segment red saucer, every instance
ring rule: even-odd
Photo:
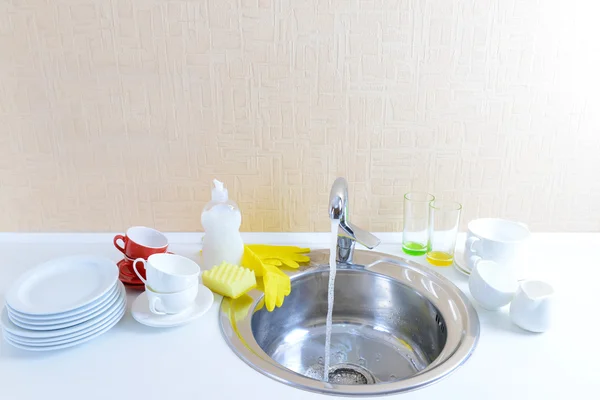
[[[145,289],[145,284],[139,278],[136,274],[133,269],[133,263],[135,260],[131,259],[124,255],[124,258],[117,263],[119,270],[119,280],[124,284],[132,288],[143,290]],[[144,279],[146,279],[146,271],[144,266],[140,263],[138,266],[138,270]],[[167,252],[167,254],[175,254],[171,252]]]
[[[144,287],[144,282],[142,282],[133,270],[133,261],[127,259],[123,259],[117,263],[119,270],[119,280],[124,284],[132,287],[139,286]],[[143,266],[139,265],[138,270],[145,279],[146,270]]]

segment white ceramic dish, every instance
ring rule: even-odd
[[[14,310],[7,304],[6,307],[11,319],[34,325],[43,325],[62,324],[66,322],[74,321],[82,318],[104,307],[113,302],[113,300],[119,296],[121,292],[120,286],[115,281],[115,284],[111,290],[103,296],[91,304],[91,307],[85,307],[79,312],[69,312],[61,314],[53,314],[53,316],[45,315],[40,316],[36,315],[24,314]]]
[[[62,313],[42,315],[28,314],[22,313],[13,309],[7,304],[6,305],[12,317],[13,315],[23,319],[39,321],[54,321],[71,318],[80,318],[88,313],[92,310],[97,308],[105,304],[113,293],[119,293],[119,287],[115,281],[113,288],[103,296],[96,300],[84,306],[77,309]]]
[[[197,297],[199,286],[198,284],[191,286],[187,289],[176,293],[158,293],[154,291],[147,285],[145,292],[149,301],[149,308],[151,312],[158,315],[173,314],[177,314],[182,312],[193,306]]]
[[[142,258],[137,258],[133,263],[133,270],[141,281],[146,285],[151,287],[155,292],[162,293],[173,293],[186,290],[192,285],[197,285],[200,272],[200,267],[193,260],[179,255],[166,253],[153,254],[146,260]],[[138,270],[139,263],[144,265],[146,272],[146,280]]]
[[[42,323],[37,322],[33,323],[29,322],[24,322],[11,314],[9,309],[9,319],[16,325],[24,329],[39,331],[45,331],[62,329],[67,328],[81,324],[96,317],[101,316],[108,311],[117,307],[118,303],[122,303],[123,297],[119,291],[113,295],[111,301],[99,308],[94,308],[79,318],[74,320],[56,324],[47,321]]]
[[[555,292],[552,286],[542,281],[526,281],[522,282],[510,306],[510,315],[512,322],[523,329],[533,332],[541,333],[546,331],[551,327],[553,314]]]
[[[23,338],[13,335],[8,332],[4,331],[4,335],[12,342],[19,344],[38,347],[65,344],[85,338],[98,332],[117,321],[121,319],[121,313],[117,312],[110,318],[93,327],[88,331],[84,333],[77,333],[58,338],[43,338],[39,339]],[[122,303],[119,311],[126,308],[126,304]]]
[[[454,260],[454,265],[456,270],[465,275],[468,276],[471,274],[471,269],[466,262],[465,258],[464,257],[464,251],[461,249],[457,249],[456,251],[455,249]]]
[[[202,316],[209,310],[213,303],[214,299],[213,293],[203,285],[199,285],[198,294],[192,307],[178,314],[162,315],[158,315],[154,314],[150,311],[148,297],[146,292],[141,293],[132,304],[131,314],[135,320],[143,324],[148,326],[161,328],[174,327],[186,324]]]
[[[496,218],[482,218],[469,221],[467,232],[467,237],[464,248],[465,258],[470,270],[474,269],[478,262],[484,260],[493,261],[503,266],[512,270],[515,276],[523,276],[527,260],[528,248],[531,234],[528,228],[525,224],[518,222]]]
[[[56,337],[46,338],[29,338],[17,336],[12,334],[6,330],[2,330],[3,336],[12,342],[25,345],[55,345],[67,343],[87,337],[94,334],[108,325],[116,318],[121,319],[121,313],[117,311],[110,318],[98,324],[81,331]],[[126,303],[122,303],[122,308],[126,309]]]
[[[63,349],[84,343],[97,337],[108,331],[118,323],[125,313],[127,307],[123,306],[112,320],[102,328],[94,333],[79,339],[74,339],[71,341],[61,344],[56,344],[44,346],[37,346],[18,343],[6,336],[5,339],[8,343],[17,348],[30,351],[47,351]]]
[[[105,295],[114,285],[118,279],[119,271],[116,263],[108,259],[90,256],[72,256],[48,261],[35,267],[24,274],[12,285],[6,296],[6,302],[12,309],[24,314],[41,315],[57,314],[74,310],[86,306]]]
[[[10,319],[6,308],[3,309],[0,321],[3,329],[16,336],[26,338],[53,338],[76,333],[76,332],[81,333],[86,329],[93,327],[116,314],[122,302],[125,302],[125,289],[122,283],[119,282],[122,292],[122,301],[118,302],[101,314],[83,323],[63,329],[44,331],[24,329],[14,324]]]
[[[504,266],[491,261],[479,261],[470,275],[469,280],[469,289],[474,299],[484,308],[490,310],[496,310],[510,303],[518,287],[518,282],[514,275],[512,270]]]

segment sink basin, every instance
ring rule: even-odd
[[[227,343],[240,358],[256,370],[276,380],[301,389],[334,395],[381,395],[417,389],[443,378],[466,361],[475,348],[479,335],[479,321],[475,310],[460,290],[444,277],[425,267],[404,259],[374,252],[355,250],[352,265],[339,265],[336,275],[330,359],[329,382],[323,381],[326,314],[329,270],[327,249],[311,253],[311,264],[288,272],[292,280],[292,291],[281,307],[269,313],[264,306],[263,293],[255,289],[237,300],[225,299],[221,305],[220,320],[221,329]]]

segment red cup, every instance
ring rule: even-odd
[[[114,246],[126,256],[131,259],[142,258],[147,259],[150,255],[158,253],[164,253],[167,251],[168,241],[164,234],[154,229],[141,226],[136,226],[128,229],[125,236],[120,234],[115,236],[113,240]]]

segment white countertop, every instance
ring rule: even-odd
[[[318,399],[326,396],[295,389],[265,377],[244,363],[230,350],[220,334],[217,317],[220,300],[206,315],[186,326],[169,329],[155,329],[138,324],[129,313],[109,332],[83,345],[64,350],[45,353],[32,353],[14,348],[2,340],[0,344],[0,400],[44,399],[79,400],[109,399],[182,400],[259,398],[263,400]],[[531,334],[511,324],[506,308],[498,312],[486,311],[475,305],[481,321],[481,337],[475,352],[467,362],[448,377],[426,388],[392,397],[404,400],[435,399],[597,399],[600,394],[600,352],[596,340],[600,335],[599,297],[600,263],[598,256],[600,233],[581,234],[534,234],[528,276],[548,281],[556,288],[557,297],[554,328],[543,334]],[[117,262],[120,254],[113,246],[111,234],[0,234],[0,295],[4,296],[11,283],[25,270],[53,257],[82,253],[108,256]],[[325,248],[327,234],[305,234],[243,234],[247,243],[293,244],[315,248]],[[200,234],[170,234],[171,251],[198,260]],[[381,234],[384,243],[376,250],[401,256],[398,234]],[[435,268],[468,294],[467,279],[452,268]],[[139,293],[129,292],[128,307]],[[425,264],[422,258],[412,258]]]

